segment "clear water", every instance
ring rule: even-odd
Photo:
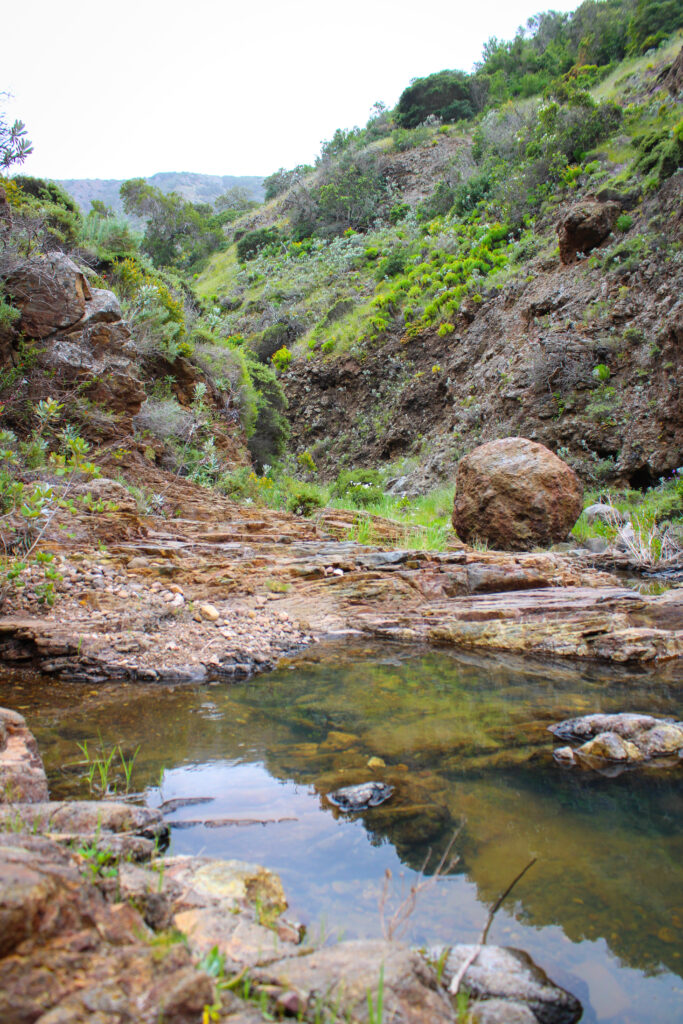
[[[584,1021],[637,1024],[683,1020],[683,768],[631,771],[612,778],[560,768],[553,762],[549,723],[589,711],[634,710],[683,717],[683,688],[672,667],[654,672],[479,657],[444,651],[336,642],[324,644],[249,684],[174,688],[113,684],[95,688],[46,680],[0,679],[0,703],[23,711],[38,738],[55,797],[90,795],[78,742],[139,751],[132,780],[151,806],[176,797],[208,797],[211,802],[176,809],[169,820],[198,823],[172,831],[172,852],[258,860],[280,874],[290,901],[290,916],[306,922],[315,936],[380,936],[383,890],[385,922],[391,918],[431,852],[414,909],[397,935],[410,943],[476,941],[485,923],[489,907],[531,857],[538,859],[496,916],[488,941],[525,948],[552,978],[575,993],[584,1005]],[[392,782],[397,790],[389,803],[355,816],[344,815],[323,798],[332,789],[370,778]],[[457,828],[455,866],[434,880],[434,868]],[[371,757],[386,763],[368,768]]]

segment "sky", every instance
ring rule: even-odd
[[[320,0],[162,0],[117,0],[105,5],[83,0],[19,0],[3,12],[3,53],[0,68],[0,90],[13,94],[5,104],[5,118],[24,120],[35,149],[20,171],[49,178],[125,178],[150,175],[158,171],[195,171],[209,174],[260,175],[314,160],[322,140],[330,138],[336,129],[364,125],[376,100],[393,106],[410,80],[446,68],[471,70],[489,36],[507,39],[539,9],[574,10],[579,0],[433,0],[348,0],[334,4]]]

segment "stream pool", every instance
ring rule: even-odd
[[[593,711],[631,710],[683,718],[683,680],[671,666],[657,671],[551,663],[348,640],[322,643],[248,683],[174,687],[110,684],[97,687],[39,679],[0,677],[0,704],[21,710],[38,740],[54,798],[90,795],[79,742],[87,741],[90,752],[120,744],[127,757],[139,746],[131,783],[150,805],[186,797],[207,797],[207,802],[178,807],[168,818],[173,823],[171,852],[256,860],[280,874],[290,903],[289,917],[305,921],[315,937],[374,937],[382,934],[380,903],[389,921],[423,866],[426,881],[398,937],[419,944],[478,940],[491,904],[532,857],[538,858],[495,917],[488,941],[523,948],[559,983],[571,990],[584,1004],[583,1021],[610,1024],[666,1024],[683,1019],[683,766],[663,771],[640,769],[609,777],[555,765],[549,723]],[[361,814],[345,815],[324,799],[332,789],[371,778],[390,782],[397,788],[390,802]],[[458,862],[434,879],[434,869],[457,829],[453,850]]]

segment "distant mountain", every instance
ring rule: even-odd
[[[176,192],[189,201],[212,203],[217,197],[233,187],[240,186],[248,189],[255,200],[262,201],[264,197],[263,178],[255,176],[210,175],[186,172],[160,172],[144,179],[165,193]],[[123,212],[119,189],[124,179],[65,179],[57,182],[78,202],[84,213],[89,212],[91,200],[99,200],[119,214]]]

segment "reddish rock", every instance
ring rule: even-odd
[[[48,800],[48,790],[45,772],[35,739],[27,727],[24,718],[16,712],[0,707],[0,804],[7,802],[33,803]]]
[[[546,447],[524,438],[514,437],[496,440],[480,446],[460,461],[457,472],[455,500],[452,523],[460,538],[468,543],[476,539],[502,550],[526,550],[564,540],[581,513],[583,501],[583,485],[573,470]]]
[[[18,327],[29,338],[41,339],[60,329],[73,325],[83,317],[86,309],[86,301],[91,298],[91,292],[84,276],[73,261],[61,253],[51,253],[45,256],[24,261],[6,278],[6,288],[16,306],[22,310]]]
[[[586,254],[597,247],[609,236],[620,213],[620,204],[615,202],[586,201],[571,208],[558,224],[556,229],[559,237],[560,260],[564,265],[577,263],[578,253]]]

